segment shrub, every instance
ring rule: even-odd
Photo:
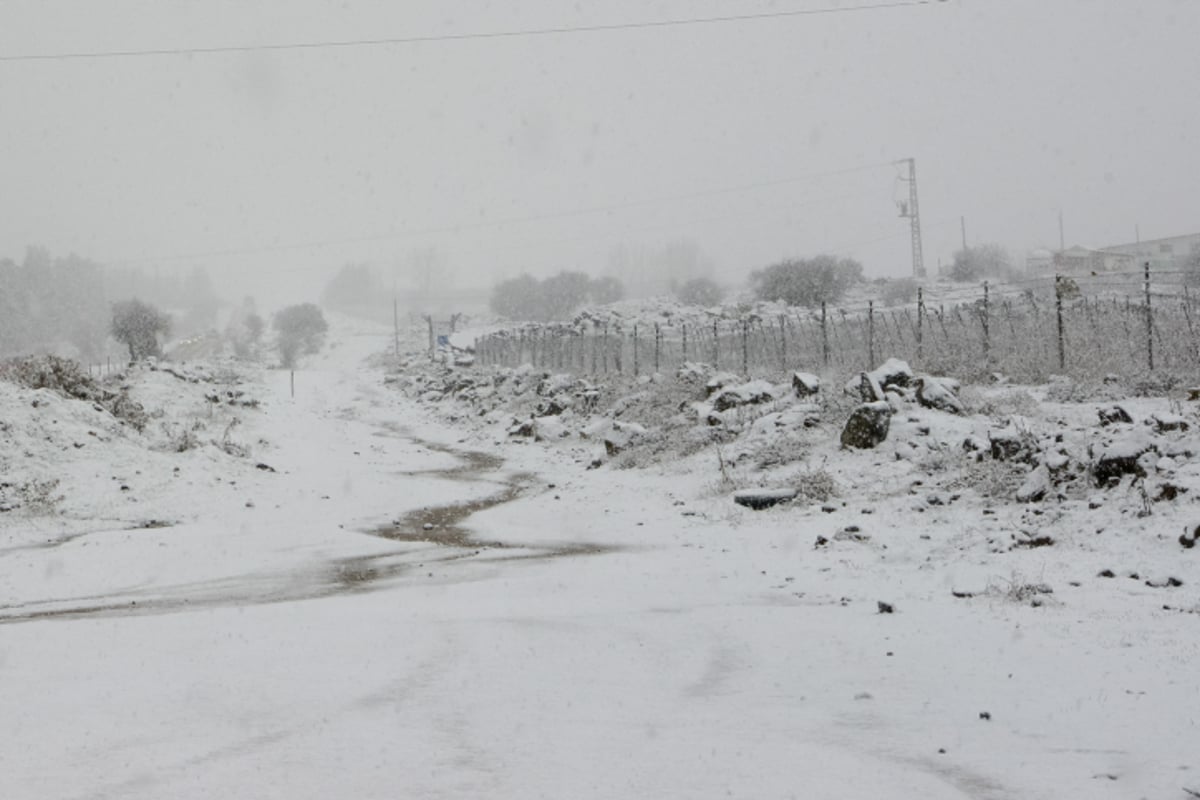
[[[588,290],[589,298],[592,303],[603,305],[618,302],[625,297],[625,288],[620,280],[611,276],[605,276],[591,281]]]
[[[680,302],[690,305],[706,307],[717,305],[723,297],[723,293],[719,285],[713,280],[706,278],[695,278],[685,282],[676,289],[675,293]]]
[[[757,271],[751,274],[751,284],[757,298],[766,301],[782,301],[790,305],[811,307],[840,300],[851,286],[862,279],[862,264],[852,259],[840,258],[830,255],[822,255],[808,260],[786,260]]]
[[[171,325],[171,317],[152,305],[136,299],[118,302],[113,305],[111,331],[114,338],[127,346],[132,361],[138,361],[148,357],[155,357],[161,354],[159,336],[165,336],[169,333]]]
[[[319,350],[328,329],[327,323],[320,309],[314,304],[307,303],[286,307],[275,315],[273,325],[278,334],[278,345],[282,366],[290,368],[295,366],[297,356],[302,352],[311,354]]]
[[[916,280],[912,278],[901,278],[887,281],[883,288],[881,299],[884,304],[888,306],[904,305],[913,302],[916,298],[918,285]]]

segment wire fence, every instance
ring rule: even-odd
[[[1146,269],[1140,271],[1076,275],[1050,275],[993,286],[988,284],[943,290],[918,288],[916,302],[888,308],[873,300],[845,307],[791,308],[774,313],[761,311],[682,322],[589,321],[577,324],[524,325],[483,337],[475,341],[476,364],[516,367],[527,362],[538,368],[595,376],[610,374],[642,375],[676,370],[686,362],[701,362],[749,376],[766,376],[798,370],[868,371],[888,357],[899,357],[923,371],[974,378],[998,372],[1018,380],[1040,381],[1055,373],[1083,378],[1163,372],[1180,373],[1200,370],[1200,341],[1197,337],[1197,297],[1184,273]]]

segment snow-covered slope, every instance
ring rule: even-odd
[[[1178,797],[1198,783],[1193,752],[1198,574],[1193,553],[1178,541],[1200,496],[1189,456],[1160,454],[1151,479],[1106,489],[1055,484],[1065,498],[1024,505],[987,491],[990,472],[954,489],[967,468],[925,445],[898,458],[896,445],[924,439],[954,443],[1003,428],[998,422],[912,407],[896,417],[885,449],[841,452],[827,417],[800,440],[807,459],[777,468],[828,472],[838,492],[820,501],[755,512],[731,502],[733,484],[754,484],[757,414],[726,448],[727,481],[711,445],[636,469],[591,468],[604,444],[573,433],[542,443],[506,434],[513,417],[507,403],[478,418],[471,403],[411,401],[362,360],[390,344],[390,332],[340,320],[330,348],[292,377],[283,371],[186,366],[179,374],[222,378],[195,382],[157,370],[126,376],[152,420],[141,434],[83,403],[0,383],[5,483],[57,478],[60,504],[0,512],[0,753],[0,794],[6,797],[884,797],[957,798]],[[1071,458],[1082,458],[1070,431],[1095,428],[1091,409],[1035,395],[1029,431],[1063,436]],[[1169,410],[1166,399],[1125,402],[1137,425]],[[1188,490],[1172,500],[1142,502],[1141,488],[1166,483]],[[1163,446],[1186,441],[1186,432],[1147,433]],[[192,426],[196,442],[176,453],[180,426]],[[258,404],[231,406],[230,390]]]

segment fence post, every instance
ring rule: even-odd
[[[1064,330],[1062,308],[1062,276],[1056,273],[1055,278],[1055,300],[1057,323],[1057,340],[1059,363],[1059,367],[1060,371],[1065,372],[1065,347]]]
[[[822,343],[823,363],[825,367],[829,366],[830,359],[829,344],[827,321],[827,308],[825,300],[821,301],[821,321],[820,321],[822,336]]]
[[[867,370],[874,369],[876,365],[875,348],[874,301],[869,299],[868,304],[868,361]]]
[[[633,328],[633,373],[636,378],[639,374],[639,368],[640,364],[639,359],[638,344],[639,340],[638,333],[638,325],[635,321]]]
[[[983,303],[982,314],[983,336],[983,353],[985,368],[988,364],[990,359],[990,342],[989,293],[989,282],[985,280],[983,283]]]
[[[608,374],[608,361],[609,353],[608,336],[609,326],[606,321],[603,325],[602,354],[602,366],[604,374]]]
[[[655,338],[654,343],[654,370],[656,374],[660,372],[660,362],[661,332],[659,323],[656,322],[654,326],[654,334]]]
[[[785,374],[787,370],[787,350],[786,327],[786,318],[782,313],[779,317],[781,352],[781,369]]]
[[[749,324],[749,320],[742,320],[742,374],[748,376],[748,344]]]
[[[923,294],[923,287],[917,287],[917,320],[916,329],[917,359],[918,363],[923,362],[923,332],[925,312],[925,306]]]
[[[1148,363],[1148,367],[1151,373],[1154,369],[1153,328],[1153,320],[1151,302],[1150,261],[1144,262],[1144,288],[1146,315],[1146,330]]]
[[[713,325],[714,344],[713,355],[713,361],[714,371],[719,368],[719,322],[714,318]]]

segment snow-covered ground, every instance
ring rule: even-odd
[[[56,513],[16,507],[0,519],[0,798],[412,797],[1183,798],[1200,784],[1197,756],[1200,551],[1183,549],[1177,537],[1195,523],[1200,484],[1186,455],[1160,470],[1188,492],[1141,517],[1131,484],[1031,506],[946,491],[892,451],[827,451],[823,467],[844,487],[834,501],[754,512],[734,505],[706,451],[642,469],[591,468],[598,443],[571,438],[552,445],[512,439],[496,424],[448,425],[442,407],[409,400],[364,360],[390,344],[390,331],[341,321],[327,350],[296,373],[294,398],[288,372],[240,368],[239,378],[218,370],[138,371],[127,382],[152,419],[139,434],[85,403],[0,382],[0,483],[58,478]],[[898,423],[915,438],[924,424],[969,437],[978,421],[920,409]],[[1095,411],[1062,404],[1031,424],[1055,425]],[[1126,403],[1139,417],[1168,412],[1166,400]],[[258,407],[212,403],[234,390]]]

